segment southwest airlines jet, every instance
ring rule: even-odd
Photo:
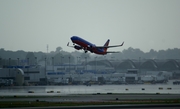
[[[71,39],[72,43],[73,41],[73,46],[69,46],[69,42],[67,45],[67,46],[75,48],[77,50],[84,50],[86,54],[89,50],[92,54],[93,53],[101,55],[104,55],[108,53],[118,53],[120,52],[107,51],[108,48],[117,47],[123,46],[124,42],[120,45],[108,46],[110,41],[108,38],[107,42],[103,45],[105,46],[96,46],[96,45],[89,42],[77,36],[72,36]]]

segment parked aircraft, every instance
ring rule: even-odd
[[[110,41],[109,38],[104,45],[105,46],[96,46],[96,45],[89,42],[77,36],[72,36],[71,39],[72,43],[73,41],[73,46],[70,46],[68,41],[67,47],[68,46],[71,47],[72,47],[76,49],[77,50],[84,50],[84,51],[86,54],[89,50],[92,54],[93,53],[101,55],[104,55],[108,53],[118,53],[120,52],[112,51],[107,51],[108,48],[117,47],[123,46],[124,42],[120,45],[108,46]]]

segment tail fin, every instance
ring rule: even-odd
[[[109,38],[104,45],[104,46],[108,46],[110,41]],[[107,47],[105,47],[104,50],[107,51]]]

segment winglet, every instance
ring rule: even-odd
[[[68,41],[67,46],[69,47],[73,47],[74,49],[74,46],[70,46]]]
[[[124,42],[123,43],[119,46],[123,46]]]

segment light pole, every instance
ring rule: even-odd
[[[0,58],[0,67],[2,64],[2,58]]]
[[[10,62],[11,58],[9,58],[9,65],[10,67]]]
[[[77,57],[77,66],[80,61],[80,57]]]
[[[78,58],[80,57],[77,57],[77,60],[76,65],[78,65]]]
[[[63,61],[64,57],[62,55],[61,58],[63,64],[62,65],[65,63],[63,62],[64,60]],[[65,67],[64,65],[64,69],[65,71]]]
[[[70,55],[69,57],[69,76],[70,74]]]
[[[37,67],[37,57],[33,57],[35,58],[34,65],[36,69]],[[34,72],[34,80],[36,80],[36,74]]]
[[[17,61],[17,66],[19,66],[19,58],[17,58],[18,62]]]
[[[27,58],[28,61],[27,62],[29,67],[30,62],[29,64],[29,58]]]
[[[35,57],[35,64],[37,67],[37,57]]]
[[[79,71],[78,75],[79,77],[79,81],[81,81],[80,78],[80,71],[78,70],[79,68],[78,64],[80,59],[80,57],[77,57],[77,62],[76,69],[78,73]],[[80,82],[79,83],[80,85]]]
[[[9,58],[9,77],[10,75],[10,62],[11,58]]]
[[[54,74],[54,57],[52,57],[52,61],[53,71]]]
[[[44,69],[46,81],[46,86],[47,84],[47,79],[46,68],[46,57],[45,60],[45,69]]]
[[[61,56],[62,66],[61,64],[61,70],[62,68],[64,62],[63,61],[63,58],[65,57]],[[64,73],[65,69],[65,65],[63,69],[63,70],[60,71],[63,71]],[[63,78],[63,74],[62,77],[63,81],[64,79]]]
[[[27,69],[29,75],[29,58],[27,58]]]
[[[111,57],[112,62],[114,59],[114,57]]]
[[[139,75],[141,71],[140,70],[140,69],[141,57],[139,57]]]
[[[106,58],[106,56],[104,56],[104,61]]]
[[[63,60],[63,58],[65,57],[61,56],[61,60],[62,62],[60,63],[64,63]]]
[[[85,57],[85,60],[86,64],[85,62],[86,68],[86,73],[87,71],[87,57]]]
[[[29,58],[27,58],[27,65],[29,65]]]
[[[62,58],[60,58],[60,67],[62,64]]]
[[[96,69],[97,63],[96,58],[98,57],[95,57],[95,72],[96,74]]]

